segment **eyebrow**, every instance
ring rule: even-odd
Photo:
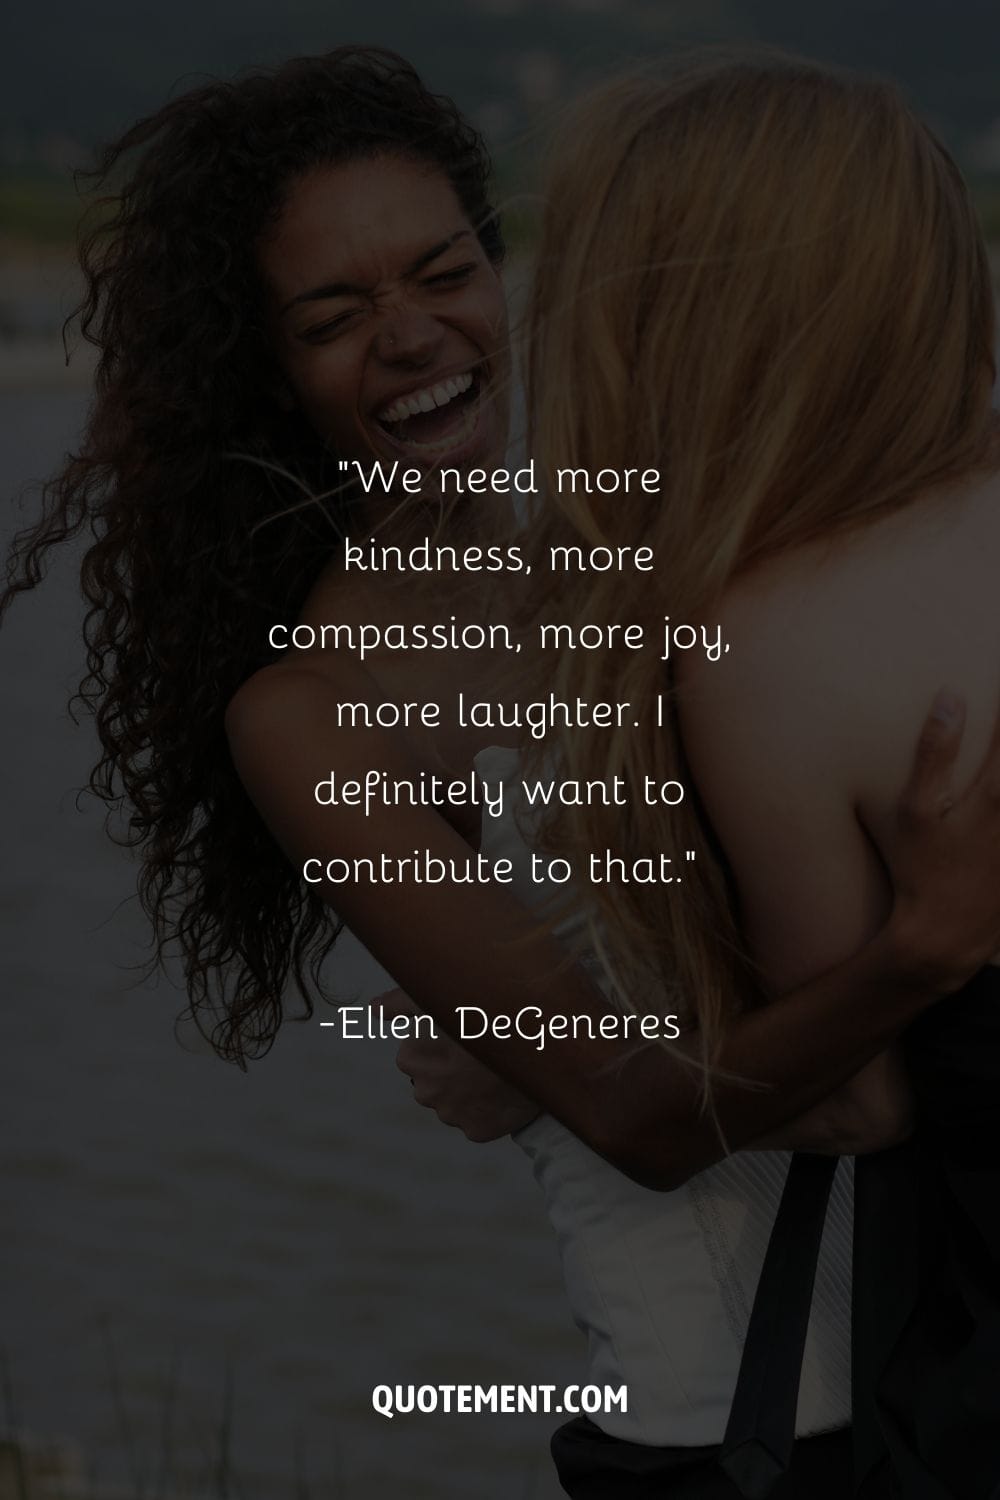
[[[369,289],[345,282],[324,284],[298,294],[281,308],[279,316],[283,316],[293,307],[303,303],[330,299],[342,296],[365,295]],[[460,229],[416,257],[402,272],[403,280],[416,275],[463,238],[473,236],[470,229]]]

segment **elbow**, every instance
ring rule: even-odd
[[[895,1055],[886,1054],[844,1085],[819,1112],[826,1139],[819,1149],[846,1155],[865,1155],[889,1149],[902,1143],[912,1134],[915,1123],[914,1099],[904,1070]]]
[[[866,1155],[888,1150],[902,1144],[910,1138],[916,1125],[913,1110],[900,1107],[896,1109],[874,1110],[862,1110],[848,1122],[841,1136],[834,1141],[832,1148],[842,1155]]]
[[[662,1068],[653,1075],[633,1075],[626,1079],[620,1071],[594,1078],[583,1102],[575,1095],[562,1118],[579,1137],[625,1177],[645,1189],[660,1193],[673,1192],[726,1153],[725,1143],[699,1111],[698,1102],[687,1089],[665,1087]],[[658,1065],[663,1049],[655,1048],[642,1055]],[[666,1083],[677,1082],[672,1070]]]
[[[682,1188],[693,1174],[676,1167],[669,1167],[659,1163],[638,1163],[625,1173],[637,1185],[647,1190],[663,1194],[674,1192]]]

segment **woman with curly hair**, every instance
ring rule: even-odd
[[[224,1056],[241,1060],[268,1050],[280,1023],[289,978],[310,1009],[315,977],[340,928],[321,898],[289,866],[234,773],[223,724],[224,707],[247,677],[276,654],[268,644],[333,582],[338,620],[404,604],[388,575],[366,575],[363,604],[337,564],[340,541],[378,531],[379,542],[400,541],[436,529],[441,517],[427,507],[435,465],[494,467],[506,444],[507,341],[500,226],[489,196],[490,161],[482,141],[449,100],[429,94],[410,65],[390,53],[347,47],[184,95],[138,123],[105,152],[96,177],[107,191],[81,244],[87,294],[79,313],[83,333],[100,351],[94,405],[78,452],[46,489],[46,518],[17,539],[2,604],[39,582],[48,551],[85,529],[95,536],[82,565],[89,671],[81,693],[94,712],[103,752],[90,784],[110,805],[127,809],[129,842],[143,849],[141,892],[160,954],[179,948],[193,1010]],[[355,459],[421,469],[423,500],[359,492],[337,465]],[[504,524],[495,502],[489,515],[469,502],[447,522],[450,543],[474,531],[479,542]],[[459,602],[461,574],[436,578],[436,608]]]

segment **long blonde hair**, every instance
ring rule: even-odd
[[[577,108],[555,153],[527,329],[527,375],[531,449],[547,492],[534,532],[531,621],[642,622],[650,643],[660,640],[664,613],[680,623],[705,618],[736,574],[765,557],[879,517],[986,461],[991,446],[994,315],[989,263],[965,184],[947,152],[890,87],[787,57],[703,60],[665,79],[639,76],[605,87]],[[539,657],[539,685],[561,698],[631,703],[641,728],[556,730],[543,749],[557,752],[561,776],[587,781],[622,775],[632,790],[628,806],[559,807],[544,817],[540,843],[585,870],[594,849],[636,859],[695,849],[679,892],[656,883],[593,886],[595,922],[621,993],[654,979],[695,1009],[708,1062],[727,1015],[752,999],[756,984],[741,942],[726,871],[692,796],[679,809],[645,807],[635,800],[644,775],[688,781],[675,705],[667,728],[654,727],[653,702],[672,688],[656,646],[640,652],[571,651]],[[643,574],[549,572],[550,547],[647,543],[655,552],[655,573]],[[559,493],[557,469],[659,469],[663,484],[656,494]]]

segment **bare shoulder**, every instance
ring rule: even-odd
[[[775,772],[795,776],[800,763],[822,769],[857,801],[874,806],[896,796],[904,780],[918,731],[937,691],[945,687],[965,697],[970,709],[961,767],[974,768],[989,736],[1000,682],[1000,597],[995,584],[1000,561],[1000,480],[989,475],[961,489],[926,497],[873,525],[779,557],[742,577],[728,592],[717,615],[731,650],[717,662],[685,662],[681,707],[684,730],[704,749],[709,740],[739,742],[748,755],[756,749]]]
[[[345,693],[364,699],[369,699],[375,689],[370,676],[354,662],[339,663],[334,674],[327,663],[311,659],[308,653],[298,653],[294,661],[276,663],[260,669],[244,682],[230,700],[225,713],[225,728],[230,745],[234,750],[262,741],[272,742],[297,736],[327,720]]]
[[[371,704],[376,692],[370,675],[357,662],[319,663],[302,654],[302,659],[261,668],[238,689],[226,709],[225,728],[234,767],[252,799],[269,820],[284,802],[298,801],[304,789],[334,768],[354,772],[365,759],[385,752],[378,735],[354,720],[349,711],[345,720],[344,705]]]
[[[746,574],[727,593],[714,617],[731,649],[716,662],[685,656],[679,687],[679,715],[691,774],[735,876],[747,938],[776,991],[790,986],[855,952],[882,920],[888,895],[881,859],[891,847],[896,803],[908,776],[918,733],[937,691],[947,687],[965,698],[969,712],[958,775],[976,770],[994,721],[1000,678],[1000,606],[995,581],[1000,554],[1000,495],[994,481],[948,496],[931,496],[875,525],[788,553]]]

